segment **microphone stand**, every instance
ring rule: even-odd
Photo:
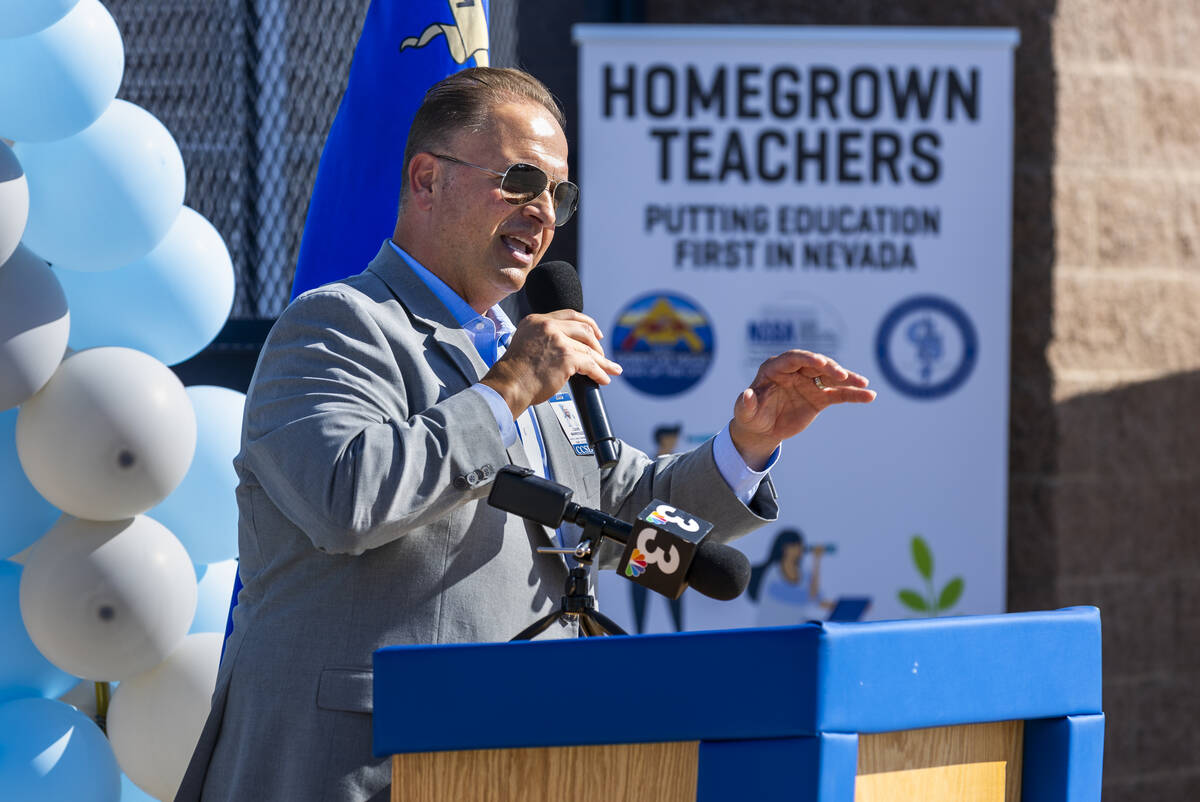
[[[571,555],[579,564],[570,569],[565,585],[565,595],[561,597],[559,608],[542,617],[513,637],[511,641],[531,640],[561,619],[578,619],[580,633],[585,636],[627,635],[626,631],[595,608],[595,599],[589,592],[588,573],[594,557],[593,544],[599,544],[603,535],[604,522],[586,517],[583,522],[583,535],[578,545],[573,549],[542,547],[537,548],[538,553]]]

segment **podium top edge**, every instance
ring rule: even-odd
[[[1069,622],[1099,626],[1100,620],[1100,610],[1093,606],[1074,606],[1050,611],[1036,611],[987,615],[954,616],[857,622],[818,622],[821,628],[827,636],[844,637],[874,637],[883,632],[900,632],[926,630],[931,627],[948,631],[971,629],[983,630],[998,627],[1019,626],[1033,622],[1054,622],[1064,625]]]
[[[810,638],[869,640],[888,634],[925,633],[986,632],[996,628],[1019,627],[1037,623],[1044,623],[1058,626],[1077,625],[1094,626],[1099,637],[1100,613],[1097,607],[1077,606],[1055,610],[983,615],[953,616],[917,619],[903,619],[857,622],[833,622],[813,621],[800,625],[662,633],[560,640],[484,643],[417,644],[384,647],[376,653],[426,651],[485,650],[544,648],[601,648],[604,642],[618,640],[645,642],[700,641],[728,644],[728,638],[757,637],[806,640]]]

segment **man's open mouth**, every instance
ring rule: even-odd
[[[511,235],[502,235],[502,239],[507,246],[514,251],[528,255],[534,254],[534,246],[531,240],[527,240],[519,236]]]

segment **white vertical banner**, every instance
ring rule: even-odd
[[[780,520],[737,542],[756,568],[750,591],[733,602],[713,602],[688,591],[680,604],[638,593],[623,577],[602,573],[600,596],[604,611],[632,631],[665,631],[799,623],[811,619],[853,620],[1003,612],[1005,608],[1013,99],[1012,58],[1018,35],[1012,30],[580,25],[574,29],[580,48],[580,269],[588,310],[606,332],[605,348],[626,370],[604,393],[616,434],[651,453],[692,447],[716,433],[730,419],[734,399],[764,358],[792,347],[821,352],[869,378],[879,397],[872,405],[831,407],[808,430],[785,444],[772,475],[781,498]]]

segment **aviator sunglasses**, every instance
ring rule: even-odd
[[[436,158],[471,167],[500,178],[500,187],[503,199],[513,206],[521,206],[533,201],[549,188],[554,203],[555,227],[561,226],[571,218],[578,205],[579,187],[571,181],[554,182],[540,167],[526,163],[515,163],[502,172],[464,161],[448,155],[433,153]]]

